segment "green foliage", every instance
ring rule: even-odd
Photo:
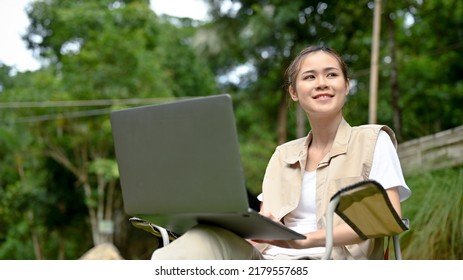
[[[40,55],[45,63],[41,70],[9,76],[10,68],[2,65],[0,73],[0,102],[7,102],[23,105],[27,102],[37,102],[29,107],[7,108],[0,111],[2,122],[0,136],[0,193],[5,199],[0,204],[0,240],[0,258],[27,259],[41,258],[60,259],[76,259],[99,240],[97,218],[114,219],[117,227],[114,239],[121,251],[128,252],[126,240],[131,232],[125,225],[127,218],[123,212],[109,118],[107,113],[117,107],[103,106],[40,106],[38,102],[53,100],[82,102],[97,99],[114,99],[163,97],[207,95],[218,92],[214,76],[204,61],[191,46],[190,42],[195,30],[191,21],[176,26],[168,20],[160,19],[149,7],[149,1],[143,0],[121,1],[34,1],[28,11],[31,23],[24,38],[31,49]],[[30,232],[22,230],[28,227]]]
[[[0,258],[3,260],[30,260],[35,259],[32,242],[32,240],[30,237],[30,230],[29,225],[25,219],[17,219],[14,223],[12,222],[9,224],[13,226],[5,232],[6,236],[2,237],[2,246],[0,246]]]
[[[401,236],[401,242],[404,259],[450,260],[463,259],[463,214],[463,167],[459,168],[437,171],[417,175],[407,178],[407,183],[411,188],[413,193],[410,199],[403,204],[403,215],[410,218],[411,222],[411,229]]]
[[[7,88],[11,86],[12,82],[10,78],[9,77],[11,70],[12,69],[8,66],[6,65],[2,65],[4,64],[0,62],[0,94]]]
[[[414,23],[405,29],[398,39],[400,45],[399,54],[400,59],[399,63],[400,71],[399,82],[403,93],[401,103],[403,109],[404,129],[404,136],[408,139],[430,134],[461,125],[463,111],[461,106],[455,106],[463,101],[462,80],[462,67],[460,62],[463,57],[463,20],[463,3],[459,1],[443,1],[430,0],[425,1],[409,14],[413,17]],[[452,30],[450,37],[442,34],[449,34],[448,30]]]
[[[105,177],[105,180],[109,180],[107,181],[113,180],[119,178],[119,174],[118,170],[117,163],[115,160],[111,159],[96,159],[96,160],[89,164],[89,172],[94,174],[98,174]]]

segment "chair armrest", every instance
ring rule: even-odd
[[[129,220],[132,224],[134,227],[145,230],[158,238],[162,240],[162,246],[166,246],[167,245],[171,242],[178,238],[178,235],[162,227],[136,217],[131,217]]]

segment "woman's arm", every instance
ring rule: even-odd
[[[325,228],[320,230],[316,231],[305,234],[306,239],[302,240],[254,240],[254,242],[261,243],[266,243],[281,247],[288,248],[292,248],[299,249],[317,247],[324,247],[326,239],[326,232]],[[334,246],[342,246],[360,243],[362,240],[352,228],[348,224],[343,223],[343,224],[338,225],[333,228],[333,242]],[[386,190],[391,203],[398,214],[401,216],[401,211],[399,195],[397,186]],[[270,215],[264,215],[270,218],[273,217]]]
[[[387,191],[386,192],[392,205],[396,211],[400,218],[401,217],[402,217],[400,201],[399,191],[398,187],[393,187],[385,190]]]
[[[267,243],[278,247],[299,249],[317,247],[325,247],[326,233],[325,228],[320,230],[316,231],[305,234],[306,239],[300,240],[253,240],[254,242],[259,243]],[[359,243],[363,240],[358,236],[352,228],[346,224],[341,224],[333,228],[333,232],[334,246],[339,246]]]

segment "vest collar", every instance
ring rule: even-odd
[[[344,154],[347,152],[348,144],[351,134],[352,130],[352,128],[343,118],[341,121],[339,126],[332,146],[330,150],[327,155],[323,158],[319,164],[319,168],[320,167],[328,165],[331,159],[339,155]]]
[[[342,118],[339,126],[334,140],[333,145],[328,153],[322,160],[319,164],[319,168],[320,167],[328,165],[331,158],[338,156],[347,152],[348,142],[350,138],[352,130],[352,127]],[[284,158],[284,162],[291,165],[298,162],[305,163],[307,156],[308,147],[313,137],[311,130],[304,141],[298,141],[297,144],[293,145]]]

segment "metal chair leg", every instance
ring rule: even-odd
[[[337,206],[339,202],[340,198],[340,196],[336,196],[334,197],[333,197],[328,206],[327,212],[326,215],[326,236],[325,253],[322,258],[322,260],[327,260],[331,258],[331,256],[333,245],[333,221],[335,209]]]
[[[402,256],[401,251],[399,237],[398,235],[395,235],[393,236],[394,252],[396,260],[402,260]]]

